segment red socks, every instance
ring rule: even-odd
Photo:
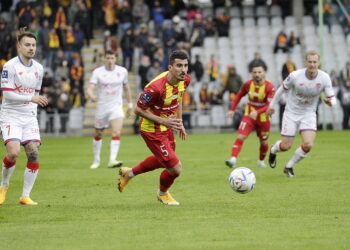
[[[3,161],[5,168],[9,168],[13,167],[16,163],[16,161],[12,162],[9,161],[6,156],[5,156],[3,160]]]
[[[242,146],[244,142],[243,140],[237,138],[234,143],[232,147],[231,156],[233,157],[237,157],[241,150]]]
[[[168,190],[174,182],[174,181],[178,176],[170,173],[166,170],[165,170],[161,173],[160,178],[160,191],[163,192],[167,192]]]
[[[35,173],[39,168],[39,162],[29,162],[28,160],[27,164],[27,168],[30,169],[30,172]]]
[[[151,171],[155,169],[162,168],[164,168],[164,166],[159,162],[155,156],[149,156],[144,160],[134,167],[133,166],[132,170],[135,176],[139,174],[140,174]]]
[[[268,144],[264,145],[260,145],[260,149],[259,153],[260,151],[259,158],[260,160],[264,160],[268,151]]]

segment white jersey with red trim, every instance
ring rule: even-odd
[[[115,65],[113,69],[109,70],[104,66],[99,67],[95,69],[92,73],[91,79],[90,80],[90,84],[96,84],[98,87],[98,95],[97,110],[104,110],[108,109],[109,110],[115,108],[116,104],[121,106],[123,104],[123,100],[122,96],[123,92],[123,85],[128,84],[128,72],[126,68],[116,65]]]
[[[26,66],[22,61],[19,56],[11,59],[4,65],[1,77],[1,91],[13,91],[13,93],[24,97],[28,97],[28,101],[22,101],[8,100],[4,95],[1,107],[1,114],[4,115],[9,114],[13,115],[30,116],[37,116],[37,104],[30,102],[32,96],[37,95],[40,91],[42,83],[43,73],[43,66],[32,58],[30,66]]]
[[[330,77],[325,71],[319,70],[315,78],[309,79],[306,74],[306,68],[305,68],[292,72],[283,82],[283,88],[287,90],[286,101],[286,111],[297,114],[304,114],[308,112],[315,112],[317,109],[318,102],[320,94],[324,91],[327,98],[334,98],[334,91],[332,87],[332,83]]]

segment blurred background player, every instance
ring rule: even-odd
[[[22,195],[19,201],[22,205],[35,205],[39,204],[30,198],[30,193],[36,180],[39,168],[38,155],[39,147],[41,143],[38,123],[37,118],[37,103],[41,106],[45,106],[49,103],[46,97],[38,95],[40,91],[43,77],[43,66],[33,59],[36,51],[36,37],[31,33],[22,30],[18,33],[17,44],[18,56],[11,59],[4,66],[1,78],[1,89],[3,92],[3,98],[0,116],[0,124],[3,137],[6,148],[6,155],[3,160],[2,169],[2,176],[0,190],[0,204],[4,203],[10,182],[10,178],[16,166],[16,160],[20,152],[20,145],[23,145],[27,156],[27,163],[24,174],[24,182]]]
[[[282,128],[281,132],[282,140],[277,141],[271,148],[269,158],[270,167],[274,168],[276,165],[276,153],[286,151],[290,149],[294,141],[295,134],[299,129],[302,140],[302,145],[298,147],[294,154],[285,167],[283,172],[289,177],[294,177],[293,166],[307,156],[313,145],[316,135],[317,126],[316,115],[317,106],[320,94],[324,91],[326,95],[324,102],[330,106],[334,106],[336,102],[331,80],[329,75],[323,71],[318,69],[320,65],[320,55],[315,51],[308,51],[305,56],[305,62],[306,68],[301,69],[293,72],[283,81],[271,103],[269,110],[266,112],[271,116],[274,112],[274,106],[279,100],[284,92],[286,92],[286,107],[283,115]]]
[[[225,162],[228,167],[234,168],[239,154],[243,145],[244,141],[255,127],[256,133],[260,140],[260,151],[258,163],[258,167],[266,167],[264,160],[268,150],[268,139],[270,131],[270,118],[266,115],[266,111],[273,96],[275,91],[275,88],[273,84],[265,79],[265,69],[264,64],[258,62],[253,64],[251,72],[253,79],[249,80],[245,83],[237,94],[227,115],[229,117],[233,117],[237,106],[243,96],[248,95],[248,101],[243,118],[239,125],[237,138],[232,145],[231,158]]]
[[[175,152],[175,146],[174,131],[178,132],[181,139],[185,140],[187,135],[181,119],[182,115],[182,98],[184,93],[190,82],[190,77],[187,73],[188,69],[188,57],[185,52],[178,50],[171,53],[168,67],[169,71],[164,72],[159,75],[145,87],[139,98],[135,109],[135,113],[141,116],[140,125],[140,132],[146,144],[153,154],[132,168],[122,167],[119,171],[120,178],[118,188],[121,193],[131,178],[137,175],[160,168],[165,168],[160,175],[160,185],[157,196],[158,200],[167,205],[179,205],[179,203],[172,197],[168,191],[174,181],[180,174],[182,170],[182,166]]]
[[[104,65],[97,68],[93,71],[87,91],[88,96],[93,102],[97,102],[97,105],[95,121],[95,132],[93,140],[93,147],[94,159],[90,169],[97,169],[100,165],[100,155],[102,144],[102,138],[104,130],[110,123],[111,129],[110,156],[108,166],[110,168],[120,167],[122,162],[116,160],[120,146],[120,139],[124,116],[123,107],[123,88],[125,89],[128,102],[128,108],[126,114],[129,118],[133,108],[130,89],[128,85],[128,72],[126,68],[116,65],[116,54],[112,51],[106,51],[104,58]],[[97,97],[94,95],[94,90],[97,85],[98,91]]]

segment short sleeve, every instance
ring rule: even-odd
[[[98,84],[98,75],[97,70],[94,70],[92,73],[90,80],[90,84]]]
[[[3,70],[1,76],[1,90],[14,90],[15,88],[14,82],[15,74],[15,70],[13,66],[5,64],[3,68]]]
[[[290,73],[286,79],[285,78],[282,84],[283,88],[286,90],[290,89],[291,86],[292,88],[293,83],[294,85],[295,79],[294,72]]]
[[[159,92],[154,89],[150,86],[148,87],[146,87],[142,93],[140,95],[137,102],[137,106],[145,110],[152,106],[156,101],[159,95]]]

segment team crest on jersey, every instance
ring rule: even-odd
[[[317,88],[321,88],[321,83],[317,83],[316,86]]]
[[[141,99],[145,102],[143,103],[147,103],[150,102],[152,98],[151,95],[146,92],[144,92],[141,97]]]
[[[7,70],[3,70],[2,75],[1,77],[4,78],[8,78],[8,71]]]
[[[299,86],[304,86],[304,83],[299,83]]]
[[[24,73],[22,72],[17,73],[20,75],[21,75]]]

